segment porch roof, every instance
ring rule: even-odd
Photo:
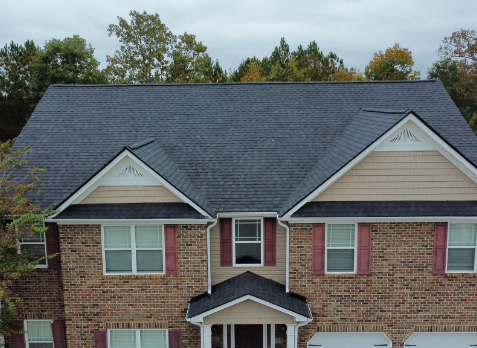
[[[258,299],[305,317],[310,319],[312,316],[306,301],[306,298],[293,293],[286,293],[285,286],[272,280],[262,277],[251,272],[246,272],[217,284],[212,287],[212,291],[210,296],[206,293],[191,299],[187,315],[187,319],[212,310],[228,303],[246,296],[252,296]]]

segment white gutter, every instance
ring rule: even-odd
[[[290,240],[289,233],[289,226],[286,224],[282,223],[277,213],[276,215],[278,224],[282,226],[286,229],[286,291],[287,295],[290,291],[289,288],[289,244],[290,246],[289,238]]]
[[[222,212],[224,213],[219,213],[221,218],[236,218],[255,217],[276,217],[278,213],[274,212],[226,212]]]
[[[155,223],[164,224],[205,224],[216,221],[216,219],[209,218],[199,219],[134,219],[63,219],[47,218],[44,222],[54,222],[59,225],[74,224],[82,224],[86,225],[97,224],[123,224],[127,223],[142,224],[140,223],[147,224]]]
[[[453,221],[475,223],[477,220],[477,216],[435,216],[413,217],[408,217],[298,217],[294,218],[290,217],[286,218],[282,218],[281,220],[293,223],[321,223],[325,222],[329,223],[358,222],[441,222],[449,222]]]
[[[208,279],[208,294],[211,295],[211,286],[212,288],[211,281],[211,260],[210,253],[211,255],[210,236],[210,229],[217,225],[218,221],[218,215],[217,213],[217,217],[214,222],[214,223],[208,226],[207,229],[207,259]]]

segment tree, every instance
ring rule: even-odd
[[[420,72],[413,70],[414,62],[412,58],[412,52],[405,48],[401,48],[397,43],[392,47],[388,48],[385,52],[380,51],[374,54],[374,58],[370,62],[365,71],[365,77],[369,80],[419,80]]]
[[[242,77],[241,82],[266,82],[266,77],[263,76],[260,70],[260,65],[257,61],[253,61],[248,64],[246,74]]]
[[[36,94],[35,98],[38,102],[51,84],[99,84],[106,83],[107,81],[103,72],[99,70],[100,63],[94,58],[94,48],[83,39],[76,35],[62,40],[53,39],[45,43],[43,50],[39,53],[36,59],[33,63],[33,68],[34,72],[32,84]]]
[[[451,36],[443,38],[443,45],[439,46],[438,53],[441,57],[462,60],[466,60],[469,64],[469,62],[474,64],[477,63],[477,33],[473,30],[462,30],[454,32]]]
[[[365,81],[363,74],[359,71],[353,68],[347,69],[348,68],[343,68],[332,75],[331,80],[332,81]]]
[[[19,133],[31,115],[35,107],[36,103],[33,97],[31,81],[33,73],[32,63],[35,59],[41,50],[33,41],[26,41],[24,45],[15,44],[14,41],[0,49],[0,142],[15,138]]]
[[[130,23],[121,17],[118,17],[119,23],[118,25],[111,24],[108,28],[109,36],[115,35],[119,40],[121,44],[120,49],[115,52],[114,56],[107,56],[108,65],[106,71],[111,82],[114,83],[163,83],[166,79],[166,74],[169,63],[168,58],[168,52],[172,52],[172,47],[174,43],[174,36],[167,26],[161,21],[158,14],[150,15],[145,11],[142,13],[135,11],[129,11]]]
[[[5,305],[0,314],[0,333],[7,337],[19,333],[12,324],[12,320],[17,312],[23,307],[23,300],[12,291],[12,285],[20,278],[33,274],[35,265],[38,261],[33,254],[25,251],[18,253],[18,241],[24,238],[44,234],[46,230],[43,226],[43,220],[54,212],[42,209],[31,201],[27,196],[33,192],[39,192],[37,175],[45,171],[33,166],[29,161],[24,158],[31,150],[27,148],[12,150],[10,141],[0,143],[0,270],[0,302]]]

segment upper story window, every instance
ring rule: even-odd
[[[147,329],[141,330],[137,329],[135,330],[108,330],[108,347],[113,348],[167,348],[167,330],[161,330]]]
[[[51,320],[26,320],[26,330],[25,334],[26,340],[26,348],[54,348],[53,339],[51,325]]]
[[[451,273],[455,272],[459,273],[464,272],[476,272],[476,259],[477,237],[477,224],[469,223],[449,223],[448,239],[447,262],[447,271]]]
[[[262,219],[234,219],[233,229],[234,243],[234,266],[263,266],[263,226]]]
[[[356,259],[357,255],[356,248],[356,237],[357,233],[356,224],[328,224],[326,234],[326,273],[356,273]]]
[[[164,239],[162,226],[103,226],[103,268],[105,274],[164,274]]]
[[[39,260],[35,267],[42,268],[47,267],[46,252],[45,233],[36,233],[32,235],[24,237],[19,241],[20,247],[20,252],[28,253],[32,260]]]

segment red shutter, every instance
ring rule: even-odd
[[[47,255],[51,255],[59,253],[59,251],[58,225],[55,223],[45,223],[45,226],[49,229],[45,233]],[[59,255],[55,257],[47,260],[48,268],[56,270],[60,269],[60,260]]]
[[[276,218],[264,218],[264,253],[265,255],[264,266],[276,266]]]
[[[436,223],[435,226],[434,244],[433,259],[433,274],[445,274],[446,268],[446,259],[447,237],[447,223]]]
[[[312,275],[324,275],[325,271],[325,224],[313,224],[312,229]]]
[[[177,231],[177,225],[165,225],[165,233],[166,255],[166,275],[178,275],[178,254]]]
[[[220,249],[221,255],[221,266],[225,267],[226,266],[228,267],[233,265],[232,254],[232,219],[220,219],[220,239],[221,251]]]
[[[177,330],[169,330],[169,348],[181,348],[181,331]]]
[[[358,226],[358,238],[357,261],[358,262],[357,269],[357,274],[370,274],[371,262],[371,224],[360,223]]]
[[[56,348],[66,348],[65,328],[64,323],[63,321],[55,321],[51,324],[54,346]]]
[[[107,330],[98,330],[94,331],[94,336],[95,348],[106,348],[108,347],[107,336]]]
[[[26,334],[22,333],[21,334],[12,336],[12,347],[15,348],[26,348],[25,335]],[[24,321],[22,320],[13,320],[12,323],[16,330],[20,330],[24,331]]]

